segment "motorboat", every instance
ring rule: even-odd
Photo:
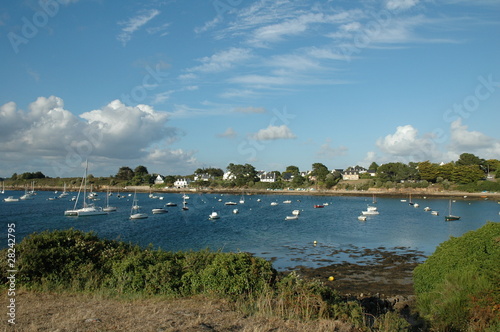
[[[7,202],[18,202],[19,200],[19,198],[14,198],[13,196],[9,196],[6,198],[4,198],[4,201]]]
[[[270,205],[272,206],[276,206],[279,204],[276,202],[271,202]]]
[[[219,219],[220,217],[218,213],[214,211],[215,212],[213,212],[209,215],[209,219],[212,220]]]
[[[291,202],[291,200],[286,200],[282,202],[285,204],[290,204]]]
[[[368,210],[366,211],[362,211],[362,215],[379,215],[379,212],[377,211]]]
[[[233,211],[233,214],[238,214],[239,212],[239,210],[237,209],[233,209],[232,213]]]
[[[431,214],[437,216],[439,215],[439,212],[437,211],[431,211]]]
[[[300,217],[297,215],[293,215],[291,216],[287,216],[286,215],[285,220],[296,220]]]
[[[169,212],[165,209],[161,208],[154,208],[153,210],[152,208],[152,213],[155,214],[163,214]]]
[[[300,210],[297,209],[292,211],[292,215],[298,215],[296,216],[300,215]]]
[[[367,219],[368,218],[364,215],[360,215],[359,217],[358,215],[358,220],[362,221],[366,221]]]
[[[314,205],[314,208],[324,208],[324,205]]]
[[[226,202],[223,204],[228,205],[237,205],[237,203],[236,202],[228,201],[230,202]]]
[[[378,209],[377,207],[368,205],[367,207],[367,211],[377,211]]]
[[[430,207],[429,207],[425,207],[423,210],[427,212],[432,210],[431,209]]]
[[[173,207],[177,206],[177,204],[172,202],[169,202],[164,205],[168,207]]]

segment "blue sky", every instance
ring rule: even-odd
[[[485,158],[500,159],[500,2],[484,0],[288,1],[251,1],[233,0],[191,1],[26,0],[0,3],[0,68],[2,75],[0,94],[0,176],[8,177],[15,172],[41,172],[52,177],[81,176],[82,161],[88,158],[92,174],[99,176],[115,175],[120,166],[146,166],[151,173],[188,175],[200,167],[225,167],[230,163],[250,163],[260,170],[283,170],[290,164],[307,171],[313,163],[321,162],[331,169],[396,161],[452,161],[465,151]]]

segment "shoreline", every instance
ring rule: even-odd
[[[296,196],[300,195],[309,196],[368,197],[373,196],[391,198],[398,198],[407,199],[410,193],[414,199],[437,198],[474,199],[495,199],[500,200],[500,193],[496,192],[482,192],[446,191],[441,191],[417,188],[417,189],[408,188],[400,189],[385,189],[371,188],[367,190],[337,190],[333,189],[327,190],[306,189],[302,190],[290,189],[275,189],[271,190],[263,189],[239,188],[235,189],[221,188],[204,188],[200,189],[192,188],[186,188],[182,189],[176,188],[167,188],[159,189],[146,186],[130,186],[124,187],[100,186],[96,191],[102,192],[109,189],[112,192],[125,192],[130,193],[136,191],[142,193],[154,193],[159,194],[164,193],[181,194],[185,193],[200,194],[261,195],[283,195]],[[64,188],[60,186],[35,186],[35,190],[42,191],[63,191]],[[24,191],[25,187],[6,187],[6,191],[11,190]],[[66,188],[71,192],[77,192],[78,188]]]

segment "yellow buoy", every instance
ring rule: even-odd
[[[331,276],[327,279],[330,281],[334,281],[336,279],[332,276]]]

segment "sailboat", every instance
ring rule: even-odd
[[[244,204],[245,203],[244,194],[243,192],[239,201],[240,204]]]
[[[455,216],[451,214],[451,207],[452,203],[450,198],[449,203],[449,213],[446,217],[445,215],[445,221],[455,221],[460,219],[460,216]]]
[[[148,215],[140,212],[140,208],[138,204],[138,201],[136,197],[136,191],[135,191],[130,215],[130,219],[143,219],[148,218]]]
[[[86,216],[103,215],[107,214],[101,207],[97,207],[93,204],[87,204],[86,199],[87,199],[86,188],[87,184],[88,164],[88,160],[86,163],[85,172],[82,181],[75,203],[73,210],[66,210],[64,213],[65,216],[79,216],[77,217]],[[77,206],[82,187],[84,191],[83,194],[83,207],[79,209],[76,208]]]
[[[186,195],[183,195],[183,205],[182,210],[189,210],[188,206],[187,208]],[[188,196],[187,198],[189,198]]]
[[[110,193],[108,188],[106,198],[106,207],[103,208],[103,211],[108,212],[112,212],[117,211],[117,208],[109,205],[109,199]]]
[[[66,190],[66,182],[64,182],[64,187],[63,191],[59,196],[59,198],[63,198],[67,196],[68,196],[68,194]]]
[[[5,192],[5,183],[6,182],[2,181],[2,189],[1,194],[4,194]]]

